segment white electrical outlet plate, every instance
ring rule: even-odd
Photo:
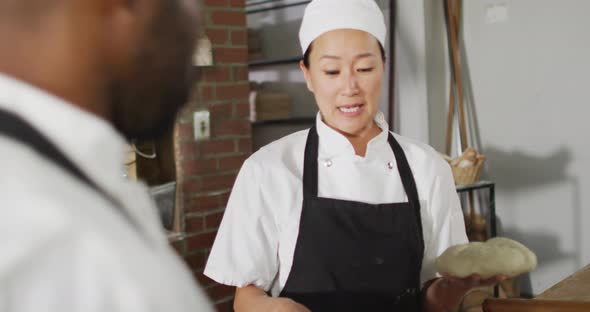
[[[194,134],[195,140],[206,140],[210,138],[210,111],[198,111],[194,113]]]
[[[503,2],[492,4],[486,7],[486,24],[502,23],[507,21],[508,19],[508,4]]]
[[[197,44],[197,48],[195,50],[193,57],[193,65],[198,66],[213,66],[213,61],[212,46],[210,41],[207,37],[203,37],[198,40]]]

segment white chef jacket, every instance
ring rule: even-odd
[[[297,241],[303,199],[302,178],[305,145],[309,130],[303,130],[280,139],[262,148],[245,161],[235,183],[218,233],[206,266],[204,274],[219,283],[241,287],[252,284],[277,296],[285,285],[293,262],[295,246]],[[368,143],[365,157],[357,156],[349,140],[326,125],[318,114],[316,118],[316,125],[319,138],[318,159],[318,197],[330,198],[376,204],[408,201],[398,171],[394,155],[388,143],[388,125],[380,111],[374,120],[383,131]],[[421,278],[422,283],[436,276],[434,261],[449,246],[467,242],[463,216],[449,165],[429,146],[402,136],[393,134],[404,150],[414,176],[420,198],[425,248]]]
[[[95,312],[197,311],[212,311],[207,299],[194,281],[191,273],[169,245],[159,221],[156,208],[145,186],[124,178],[124,140],[107,122],[42,91],[4,75],[0,75],[0,108],[19,115],[47,136],[95,183],[124,206],[116,208],[100,194],[21,143],[0,135],[0,312],[75,311]],[[117,209],[125,209],[139,228],[133,227]]]

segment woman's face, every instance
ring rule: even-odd
[[[378,110],[381,92],[384,69],[384,64],[377,39],[368,33],[360,30],[344,29],[329,31],[314,40],[313,47],[309,56],[309,68],[305,67],[302,61],[300,65],[306,80],[308,89],[313,93],[324,121],[329,126],[346,135],[357,136],[370,131],[374,124],[373,119]]]

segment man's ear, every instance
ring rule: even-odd
[[[305,81],[306,79],[306,84],[309,91],[313,93],[314,91],[311,82],[309,70],[305,65],[302,59],[299,63],[300,68],[304,75]]]

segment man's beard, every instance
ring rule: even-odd
[[[160,0],[153,20],[137,51],[130,73],[123,79],[113,79],[108,89],[111,101],[114,126],[129,140],[143,140],[156,139],[169,132],[173,126],[178,112],[188,100],[193,84],[194,71],[192,65],[192,56],[195,46],[197,30],[188,15],[184,13],[180,7],[180,2],[167,0]]]

